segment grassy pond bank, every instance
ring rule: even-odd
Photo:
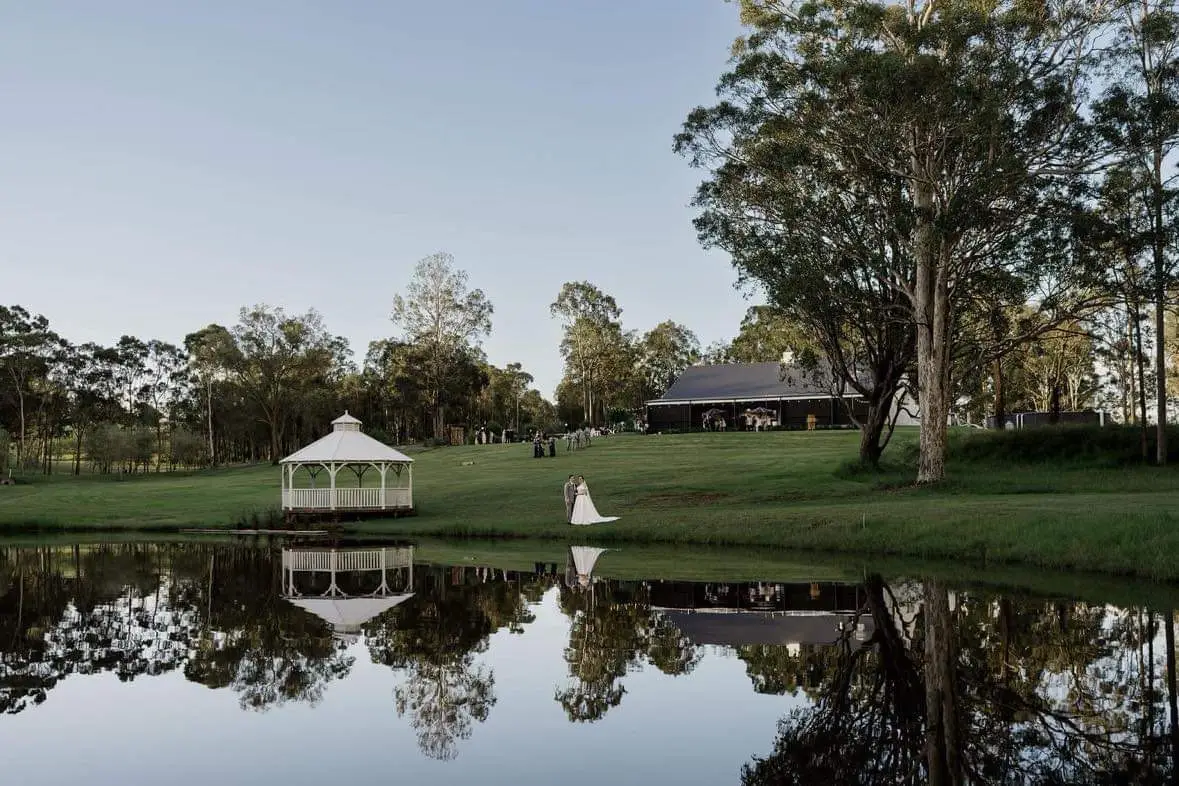
[[[1179,580],[1179,471],[1113,463],[1084,454],[1064,463],[1045,453],[1036,461],[1017,461],[998,452],[979,449],[981,437],[965,436],[968,457],[951,462],[948,481],[935,488],[914,488],[906,466],[873,473],[849,469],[858,436],[850,432],[771,432],[617,437],[596,440],[590,448],[535,460],[528,445],[498,445],[432,449],[414,453],[416,517],[394,520],[369,520],[348,526],[351,531],[385,536],[523,538],[618,544],[653,543],[787,548],[988,564],[1008,564]],[[0,489],[0,534],[81,532],[164,533],[191,527],[229,528],[254,520],[267,521],[278,507],[278,469],[262,466],[191,473],[160,473],[128,478],[54,476]],[[622,520],[602,527],[572,529],[564,524],[561,485],[569,473],[585,474],[599,510]],[[905,455],[913,435],[900,433],[889,452],[898,459]]]

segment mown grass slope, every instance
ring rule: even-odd
[[[416,518],[358,523],[358,531],[410,535],[550,538],[580,540],[772,546],[920,557],[997,561],[1179,579],[1179,470],[1142,467],[1101,467],[1081,463],[957,462],[945,484],[931,489],[910,487],[907,468],[880,473],[848,471],[856,449],[856,434],[844,432],[773,432],[658,436],[627,436],[596,440],[590,448],[545,459],[532,459],[530,445],[441,448],[414,453]],[[0,530],[109,529],[163,530],[184,527],[228,527],[278,508],[278,469],[257,467],[180,475],[154,475],[119,481],[97,477],[63,478],[0,489]],[[600,512],[623,517],[617,523],[589,528],[565,526],[561,486],[569,473],[585,474]],[[900,456],[910,435],[902,434],[890,452]]]

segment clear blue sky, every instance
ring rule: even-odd
[[[392,334],[389,310],[419,257],[448,250],[496,305],[493,333],[485,345],[492,363],[522,361],[547,396],[560,378],[559,329],[547,309],[565,280],[588,279],[619,299],[626,328],[644,330],[668,317],[689,325],[705,342],[734,335],[745,307],[726,256],[698,248],[688,204],[700,175],[671,151],[671,138],[692,106],[709,102],[738,27],[736,7],[721,0],[455,0],[444,2],[285,0],[206,0],[202,2],[41,0],[8,4],[0,31],[0,172],[0,303],[19,303],[47,315],[59,332],[74,341],[114,342],[122,333],[174,341],[210,322],[233,324],[239,306],[262,301],[294,311],[317,308],[333,332],[349,337],[359,362],[370,340]]]

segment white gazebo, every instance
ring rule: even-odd
[[[377,512],[408,513],[413,511],[412,486],[412,459],[400,452],[363,433],[360,429],[361,421],[346,413],[332,422],[332,432],[282,460],[282,507],[288,514],[338,512]],[[364,485],[365,475],[372,470],[379,478],[379,484]],[[320,487],[320,475],[326,475],[326,486]]]

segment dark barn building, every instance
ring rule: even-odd
[[[814,427],[851,427],[855,426],[846,409],[847,404],[854,408],[858,417],[863,407],[859,393],[846,393],[842,399],[814,378],[814,374],[799,367],[769,361],[768,363],[703,365],[687,368],[661,398],[646,402],[645,413],[648,432],[699,430],[756,430],[765,426],[798,429]]]

